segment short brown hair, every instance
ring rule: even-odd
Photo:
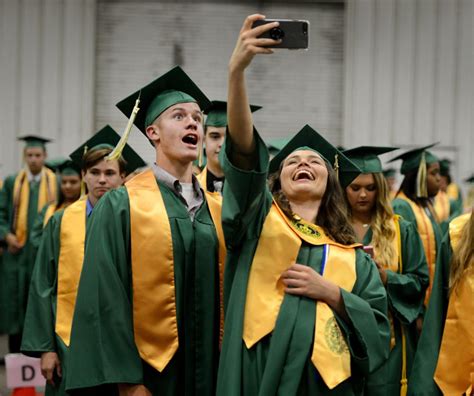
[[[85,172],[103,160],[106,156],[112,152],[112,148],[101,148],[99,149],[92,149],[86,152],[83,157],[82,164],[82,170]],[[127,164],[122,155],[118,160],[120,174],[126,174],[126,166]]]

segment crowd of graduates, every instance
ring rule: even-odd
[[[176,67],[116,104],[130,122],[122,136],[107,125],[63,159],[48,161],[45,137],[24,135],[24,169],[5,179],[0,194],[0,236],[3,246],[0,261],[0,332],[8,334],[10,351],[41,358],[41,370],[47,381],[46,395],[403,395],[472,395],[474,379],[474,341],[472,315],[474,308],[474,233],[473,202],[463,202],[460,189],[450,177],[448,161],[438,159],[426,146],[402,153],[390,161],[401,161],[402,185],[394,189],[393,169],[384,173],[380,156],[398,148],[365,146],[344,150],[336,148],[308,124],[287,139],[264,143],[253,123],[252,112],[261,109],[248,103],[245,73],[256,54],[271,54],[275,40],[257,37],[277,23],[251,28],[261,14],[246,18],[228,66],[228,102],[211,101],[180,67]],[[126,142],[132,123],[149,139],[154,160],[147,164]],[[14,395],[34,395],[34,388],[17,388]]]

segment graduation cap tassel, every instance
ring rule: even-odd
[[[80,196],[81,198],[85,196],[86,194],[86,186],[82,176],[81,174],[81,191]],[[86,145],[85,144],[83,153],[82,158],[84,157],[88,150],[88,146]]]
[[[202,140],[199,146],[198,161],[198,167],[202,169],[203,163],[203,152],[204,148],[203,147],[204,143]]]
[[[118,160],[122,154],[124,148],[127,143],[131,130],[133,124],[137,114],[140,109],[139,108],[140,98],[140,94],[135,103],[135,105],[129,118],[129,120],[124,132],[120,140],[116,146],[113,150],[106,158],[108,160]]]
[[[417,174],[416,183],[416,195],[417,197],[426,198],[428,197],[427,186],[427,168],[426,163],[425,152],[423,152],[421,156],[421,159]]]
[[[338,154],[335,154],[335,160],[333,168],[336,174],[336,178],[339,182],[339,167],[338,158]]]

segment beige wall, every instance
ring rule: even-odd
[[[312,123],[317,127],[323,123],[322,132],[330,135],[333,141],[348,146],[363,144],[391,144],[407,148],[440,140],[439,153],[454,159],[455,177],[466,177],[474,168],[474,133],[472,113],[474,109],[473,48],[474,1],[468,0],[347,0],[345,10],[345,51],[343,62],[333,64],[336,70],[323,76],[311,72],[340,53],[318,53],[314,48],[305,55],[280,55],[274,58],[282,68],[282,74],[273,76],[277,85],[285,74],[291,76],[290,86],[284,89],[281,96],[273,98],[279,111],[275,117],[286,123],[284,130],[265,129],[264,134],[268,137],[281,135],[307,121],[304,112],[287,118],[285,112],[298,113],[302,103],[311,104],[312,98],[321,93],[324,98],[316,108],[320,113]],[[15,137],[25,133],[36,133],[54,138],[55,142],[50,149],[51,156],[68,153],[96,128],[109,121],[120,131],[125,120],[113,107],[114,103],[133,88],[172,65],[172,60],[162,61],[176,55],[172,47],[157,53],[156,62],[143,67],[144,61],[140,56],[131,59],[142,30],[127,29],[121,10],[111,8],[114,1],[100,2],[96,0],[0,0],[0,152],[0,177],[17,169],[21,160],[21,151]],[[240,11],[221,18],[225,23],[217,43],[227,43],[224,48],[214,43],[212,47],[222,52],[222,62],[206,69],[206,62],[189,72],[215,97],[225,97],[225,67],[242,14],[254,11],[247,1],[231,9]],[[323,28],[324,37],[318,40],[338,40],[328,23],[344,28],[331,13],[305,12],[305,7],[315,11],[315,2],[291,8],[291,17],[307,17],[312,20],[312,31]],[[267,59],[258,63],[250,76],[256,85],[251,90],[253,100],[258,103],[266,98],[257,88],[266,77],[265,70],[273,70]],[[152,7],[153,2],[114,0],[123,9],[129,7],[140,21],[140,7]],[[302,84],[311,87],[301,101],[285,97],[288,89]],[[112,40],[113,46],[131,48],[124,64],[110,48],[103,48],[105,40]],[[113,13],[111,25],[101,25],[96,29],[96,17],[100,13]],[[186,70],[207,55],[205,50],[186,58]],[[201,20],[215,11],[211,2],[202,2]],[[280,15],[285,9],[284,3],[278,2],[268,10]],[[150,43],[171,42],[163,34]],[[314,58],[302,69],[297,69],[305,57]],[[262,125],[267,125],[267,113],[262,112],[259,120]],[[214,87],[207,83],[213,78],[218,82]],[[329,2],[328,10],[339,2]],[[112,34],[106,29],[115,29],[119,34]],[[201,2],[187,2],[187,7]],[[269,106],[273,100],[260,104]],[[151,27],[141,26],[148,31]]]
[[[49,150],[50,157],[68,154],[88,136],[93,126],[95,46],[95,17],[96,5],[95,0],[0,0],[0,161],[3,165],[0,171],[2,177],[18,169],[21,163],[21,145],[16,141],[17,136],[25,134],[37,134],[55,139]]]
[[[439,141],[440,145],[433,151],[454,161],[454,173],[457,178],[466,178],[474,169],[474,129],[473,125],[474,95],[473,63],[474,51],[474,1],[467,0],[348,0],[346,12],[346,32],[344,144],[348,146],[364,144],[384,145],[389,144],[407,148]]]

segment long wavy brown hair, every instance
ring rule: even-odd
[[[356,241],[355,233],[350,223],[343,195],[342,189],[340,186],[335,173],[331,166],[325,160],[325,164],[328,172],[328,177],[326,189],[322,199],[316,219],[316,225],[322,227],[327,235],[336,242],[347,245],[355,243]],[[295,213],[293,212],[289,201],[283,192],[281,187],[280,176],[283,166],[283,161],[278,171],[269,176],[269,184],[270,190],[277,204],[288,217],[292,218]]]
[[[474,266],[474,210],[472,208],[470,218],[466,223],[463,228],[459,242],[453,251],[450,266],[450,282],[449,280],[450,294],[454,291],[459,284],[461,279],[465,274],[466,271]]]
[[[388,267],[393,261],[397,257],[397,253],[393,245],[393,241],[396,237],[395,225],[393,221],[394,212],[391,206],[388,185],[382,173],[373,173],[374,180],[376,188],[376,200],[373,209],[373,214],[371,227],[373,235],[371,244],[373,245],[376,259],[379,264]]]

